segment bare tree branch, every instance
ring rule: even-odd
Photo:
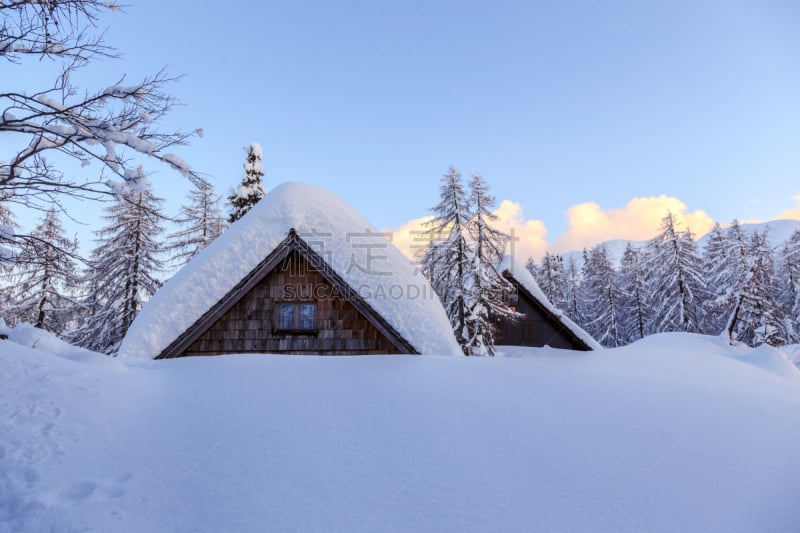
[[[180,79],[161,71],[137,83],[126,85],[124,76],[114,84],[95,92],[81,91],[70,81],[73,73],[90,59],[99,56],[114,57],[117,53],[99,38],[90,38],[86,30],[95,27],[100,12],[120,9],[117,3],[94,0],[0,0],[0,57],[19,64],[23,56],[35,56],[61,60],[61,66],[53,86],[44,90],[0,92],[0,135],[4,140],[0,153],[0,199],[43,210],[59,195],[96,199],[111,192],[119,193],[125,184],[135,185],[145,174],[141,158],[159,161],[196,183],[203,181],[183,160],[168,150],[186,143],[201,130],[163,132],[158,124],[178,103],[166,91],[166,86]],[[72,161],[71,167],[96,165],[92,171],[69,170],[64,161]]]
[[[41,56],[70,58],[81,61],[86,61],[98,57],[116,57],[116,51],[104,43],[103,36],[93,37],[87,33],[87,28],[95,27],[100,14],[105,11],[116,11],[121,9],[120,5],[112,1],[84,0],[0,0],[0,14],[2,21],[0,28],[0,57],[14,63],[19,63],[24,56]]]

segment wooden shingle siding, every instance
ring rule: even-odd
[[[291,251],[281,263],[256,284],[179,355],[217,355],[227,353],[271,353],[349,355],[402,353],[362,313],[296,251]],[[278,302],[316,303],[316,330],[312,332],[276,332],[275,311]]]
[[[507,276],[517,290],[518,298],[516,310],[524,316],[515,323],[498,318],[496,325],[496,344],[501,345],[542,347],[546,345],[550,347],[585,351],[591,349],[541,304],[511,276]]]

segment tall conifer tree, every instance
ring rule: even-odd
[[[727,234],[721,228],[717,222],[709,234],[702,259],[704,275],[708,286],[708,296],[703,303],[705,320],[704,329],[707,333],[716,334],[722,331],[727,321],[730,310],[730,294],[735,283],[736,271],[731,269],[732,261],[730,241]]]
[[[2,313],[11,305],[11,293],[10,278],[12,271],[12,267],[15,254],[15,249],[17,244],[14,235],[18,226],[10,209],[2,202],[3,196],[0,192],[0,313]]]
[[[263,157],[263,151],[261,147],[258,143],[254,142],[247,147],[247,154],[242,181],[238,189],[232,191],[228,198],[231,207],[231,211],[228,222],[233,223],[238,220],[243,216],[266,194],[262,183],[262,179],[264,175],[264,170],[262,161]]]
[[[579,268],[574,256],[570,255],[567,260],[565,270],[565,286],[566,304],[565,311],[568,317],[572,319],[575,323],[582,325],[586,322],[584,320],[582,286],[582,269]]]
[[[678,232],[676,219],[670,211],[662,219],[661,233],[649,241],[646,248],[645,271],[650,280],[650,292],[653,296],[654,306],[654,332],[684,331],[689,332],[700,332],[702,316],[700,304],[705,297],[706,285],[703,274],[701,261],[696,252],[692,235],[688,230],[682,234]]]
[[[475,173],[470,182],[471,231],[473,244],[470,266],[471,283],[468,303],[469,307],[467,349],[470,355],[495,355],[494,319],[499,317],[514,320],[519,316],[507,305],[507,295],[513,290],[513,286],[499,271],[510,235],[489,226],[489,222],[498,218],[490,211],[496,201],[488,192],[488,186],[480,174]]]
[[[779,289],[776,282],[772,250],[767,238],[767,234],[759,235],[756,231],[751,238],[749,269],[734,295],[734,305],[726,329],[729,338],[753,346],[757,346],[765,343],[775,346],[786,344],[789,333],[778,298]]]
[[[537,282],[539,286],[549,301],[557,308],[562,310],[567,307],[566,284],[564,266],[564,261],[561,255],[546,252],[541,265],[538,269]]]
[[[168,245],[164,251],[173,253],[173,259],[178,265],[182,265],[190,260],[219,236],[222,228],[222,217],[219,207],[220,196],[215,194],[210,182],[202,179],[189,194],[189,205],[182,206],[180,216],[175,220],[182,228],[168,236]]]
[[[74,256],[77,246],[77,242],[66,237],[65,232],[55,207],[46,211],[42,221],[24,241],[20,253],[15,262],[14,284],[11,293],[13,306],[8,312],[13,322],[28,322],[39,328],[46,329],[60,335],[65,330],[74,306],[74,291],[78,284]]]
[[[468,198],[463,186],[460,174],[454,167],[450,167],[447,173],[442,177],[440,185],[440,200],[432,209],[434,218],[427,223],[431,244],[423,259],[423,272],[431,281],[432,287],[439,297],[449,318],[455,337],[465,354],[469,352],[467,345],[470,335],[468,319],[470,315],[469,296],[471,277],[471,261],[473,250],[469,240],[471,219]]]
[[[789,342],[794,343],[800,342],[800,230],[795,230],[788,240],[783,245],[780,255],[779,278],[782,288],[780,292],[780,301],[785,315],[788,319],[791,328]]]
[[[626,344],[644,338],[649,332],[649,326],[651,321],[650,312],[650,301],[648,290],[647,280],[642,268],[639,252],[629,243],[624,251],[618,271],[618,285],[620,292],[620,324],[621,334]]]
[[[161,199],[154,196],[147,182],[141,190],[129,190],[112,205],[106,209],[107,226],[97,232],[97,245],[91,254],[90,267],[84,279],[89,291],[83,303],[85,314],[82,326],[72,337],[74,342],[86,348],[110,354],[115,354],[119,344],[145,301],[151,297],[161,285],[158,275],[162,272],[162,248],[158,237],[162,230]]]
[[[617,347],[623,344],[621,331],[619,326],[620,294],[615,273],[605,246],[601,244],[589,251],[584,282],[585,307],[586,311],[585,319],[588,330],[596,340],[605,346],[612,347]]]

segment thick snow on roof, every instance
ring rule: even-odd
[[[523,287],[549,311],[554,314],[567,329],[589,346],[592,350],[603,350],[602,346],[584,330],[550,302],[538,285],[532,274],[515,258],[507,254],[503,260],[500,267],[500,272],[508,271],[519,283]]]
[[[388,236],[377,232],[366,219],[340,198],[329,192],[312,185],[300,183],[284,183],[274,188],[261,201],[166,283],[144,307],[132,325],[120,348],[121,357],[154,358],[224,296],[284,240],[292,228],[380,315],[421,354],[461,354],[439,300],[416,266],[391,243]]]

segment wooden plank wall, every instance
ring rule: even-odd
[[[526,346],[541,347],[545,345],[555,348],[581,350],[586,349],[574,342],[570,334],[564,330],[560,323],[554,323],[550,317],[541,313],[538,307],[524,292],[518,291],[518,300],[517,311],[525,316],[515,324],[502,320],[498,321],[495,342],[499,345]]]
[[[297,252],[291,254],[193,343],[182,355],[218,355],[228,353],[269,353],[347,355],[380,354],[400,353],[352,304],[317,272],[313,270]],[[317,331],[312,333],[287,333],[274,331],[275,307],[277,302],[308,302],[317,304]]]

